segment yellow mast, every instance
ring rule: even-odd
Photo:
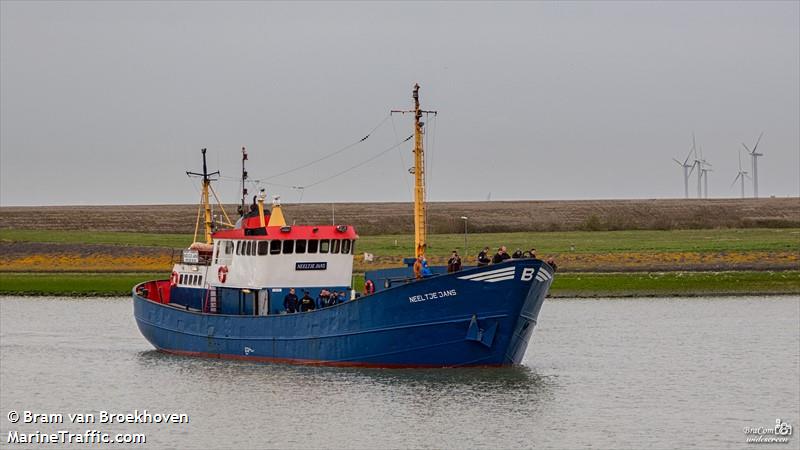
[[[415,174],[414,207],[415,235],[415,242],[416,256],[424,255],[426,247],[426,229],[424,167],[423,130],[421,121],[422,113],[419,102],[419,85],[415,84],[413,89],[414,109],[414,136]]]
[[[201,201],[204,209],[205,241],[208,245],[212,243],[212,218],[211,207],[209,199],[209,194],[210,182],[212,181],[211,176],[219,174],[219,171],[209,174],[207,170],[206,155],[207,148],[203,148],[201,151],[203,159],[203,173],[187,172],[187,175],[203,176],[202,187],[202,194]]]
[[[415,253],[416,257],[424,255],[427,245],[426,236],[427,228],[426,221],[424,157],[423,138],[424,131],[423,129],[424,123],[420,121],[423,113],[431,113],[435,115],[437,111],[425,111],[420,108],[419,95],[419,84],[415,84],[413,90],[414,109],[410,111],[402,111],[394,110],[391,112],[406,113],[414,113],[414,147],[413,151],[415,158],[415,164],[413,171],[415,177],[414,200],[415,247]]]
[[[209,200],[209,187],[210,181],[204,178],[202,189],[202,200],[204,208],[205,241],[208,245],[212,243],[211,232],[212,234],[212,219],[211,208]]]

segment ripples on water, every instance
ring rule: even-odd
[[[87,425],[19,425],[12,429],[4,417],[10,409],[63,413],[107,411],[127,413],[135,409],[190,414],[191,424],[96,424],[91,428],[109,432],[145,432],[149,448],[268,447],[579,447],[588,446],[626,448],[719,447],[744,446],[743,426],[771,426],[778,416],[798,427],[800,359],[800,300],[792,297],[693,299],[557,300],[546,303],[523,366],[498,369],[387,370],[304,367],[175,357],[154,351],[136,330],[129,299],[5,298],[0,299],[0,428],[4,440],[9,430],[52,432],[61,429],[84,431]]]

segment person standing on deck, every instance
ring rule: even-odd
[[[329,296],[330,295],[327,289],[322,289],[316,300],[316,305],[315,303],[316,308],[320,309],[326,307],[328,302]]]
[[[314,299],[310,295],[308,291],[305,291],[304,295],[300,302],[300,312],[312,311],[316,308]]]
[[[294,288],[291,288],[289,292],[284,299],[284,308],[287,313],[294,313],[298,311],[299,302]]]
[[[423,259],[422,255],[419,255],[413,265],[413,270],[414,276],[417,280],[422,278],[422,263]]]
[[[448,273],[456,272],[461,270],[461,265],[462,265],[460,256],[458,255],[457,251],[453,250],[451,257],[448,261]]]
[[[424,277],[428,277],[433,275],[432,271],[431,270],[428,265],[427,259],[423,256],[422,259],[421,266],[421,276]]]
[[[489,247],[485,247],[478,255],[477,258],[477,262],[479,267],[488,265],[491,261],[488,255],[489,249]]]
[[[510,259],[510,255],[508,255],[507,250],[505,246],[501,246],[498,250],[498,251],[494,256],[491,263],[495,264],[500,263],[508,259]]]

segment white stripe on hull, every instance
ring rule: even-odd
[[[473,281],[478,281],[495,282],[513,279],[515,276],[515,267],[510,267],[483,272],[458,278],[461,279]]]

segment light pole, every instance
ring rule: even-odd
[[[468,230],[467,225],[468,221],[468,217],[464,216],[461,216],[461,218],[464,222],[464,258],[467,258],[468,253],[467,242],[467,232]]]

